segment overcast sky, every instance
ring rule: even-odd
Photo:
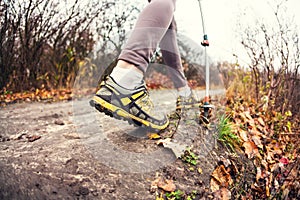
[[[245,54],[243,54],[238,42],[238,35],[237,24],[240,20],[240,16],[247,16],[243,22],[250,24],[255,22],[255,18],[260,18],[270,25],[274,22],[274,15],[272,15],[272,8],[278,0],[201,0],[202,9],[204,17],[206,29],[210,42],[210,46],[208,49],[209,54],[216,60],[221,60],[225,59],[231,61],[230,59],[234,59],[232,53],[237,53],[241,60],[247,61]],[[198,0],[177,0],[177,6],[175,15],[178,25],[178,31],[186,35],[195,41],[201,43],[203,36],[201,18]],[[300,16],[299,12],[300,6],[300,0],[288,0],[286,14],[291,17],[294,16],[299,28],[300,26]]]

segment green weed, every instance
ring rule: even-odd
[[[181,158],[183,158],[181,159],[187,163],[191,164],[192,165],[196,165],[197,163],[198,158],[196,154],[192,152],[190,147],[186,149],[184,154],[183,154]]]
[[[240,140],[238,136],[233,133],[232,123],[231,125],[230,120],[231,119],[227,116],[223,115],[220,118],[218,128],[218,134],[217,139],[225,145],[230,147],[233,152],[235,147],[240,143]]]
[[[181,200],[183,197],[185,193],[184,192],[180,190],[176,190],[176,191],[170,193],[166,193],[166,196],[168,200]]]
[[[189,195],[188,195],[186,199],[188,200],[192,200],[196,198],[197,192],[198,191],[193,190],[195,191],[191,191],[193,192]]]

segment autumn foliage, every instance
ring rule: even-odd
[[[279,111],[266,110],[264,106],[258,106],[252,102],[243,101],[241,98],[229,101],[227,114],[231,117],[231,125],[233,132],[240,140],[240,145],[235,150],[243,155],[238,159],[230,159],[230,162],[223,171],[223,176],[227,176],[226,187],[227,189],[231,188],[231,194],[238,198],[257,199],[290,198],[297,197],[299,188],[297,177],[299,170],[299,123],[289,110],[282,115]]]

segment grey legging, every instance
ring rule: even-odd
[[[151,57],[158,46],[160,47],[164,62],[169,68],[170,75],[175,87],[178,88],[186,86],[187,83],[184,75],[179,52],[176,35],[176,24],[174,18],[175,4],[177,0],[152,0],[144,9],[139,16],[136,24],[132,32],[119,57],[119,59],[133,64],[145,73]]]

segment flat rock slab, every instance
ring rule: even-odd
[[[185,169],[186,164],[176,157],[171,150],[157,145],[157,141],[148,139],[149,132],[143,129],[132,126],[123,121],[119,121],[108,117],[98,112],[89,106],[87,98],[65,102],[47,103],[20,103],[1,108],[0,113],[0,199],[143,199],[155,199],[155,194],[150,191],[151,182],[156,179],[158,175],[175,180],[175,183],[179,189],[199,190],[206,191],[209,186],[209,176],[216,162],[213,153],[213,142],[212,137],[209,133],[202,130],[201,126],[183,120],[178,128],[178,135],[174,136],[175,140],[184,144],[198,146],[197,150],[201,161],[203,174],[198,174],[198,178],[195,179],[194,173]],[[161,112],[171,112],[175,107],[176,96],[174,91],[158,91],[153,93],[155,103]]]

